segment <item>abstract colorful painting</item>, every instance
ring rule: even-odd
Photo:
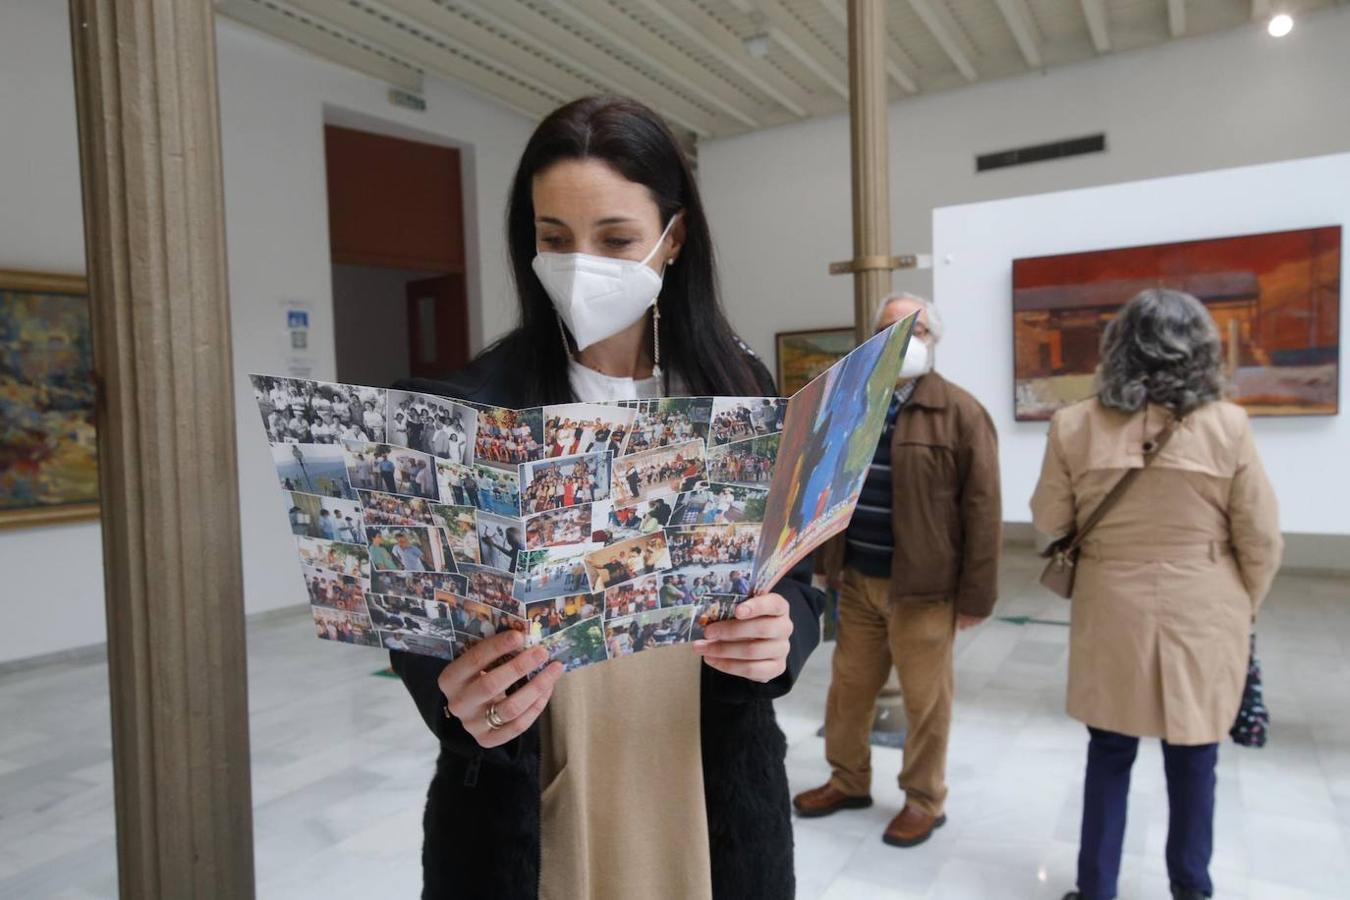
[[[857,346],[854,329],[850,327],[841,328],[780,332],[776,334],[777,379],[779,392],[784,396],[791,396]]]
[[[1014,260],[1013,267],[1015,406],[1017,420],[1046,420],[1061,407],[1092,395],[1102,333],[1119,308],[1139,291],[1150,288],[1176,289],[1192,294],[1206,306],[1219,328],[1231,398],[1257,416],[1334,415],[1338,411],[1340,307],[1342,228],[1335,226]]]
[[[98,513],[97,457],[94,417],[95,401],[89,309],[86,282],[78,277],[0,271],[0,527],[93,517]]]

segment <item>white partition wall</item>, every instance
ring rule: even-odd
[[[1028,502],[1037,481],[1047,424],[1014,422],[1011,263],[1019,258],[1330,225],[1344,225],[1343,239],[1350,243],[1350,153],[943,208],[933,211],[934,293],[948,327],[938,358],[938,368],[985,402],[1000,432],[1006,521],[1029,522]],[[1350,536],[1350,359],[1342,352],[1340,379],[1341,415],[1326,417],[1255,418],[1258,447],[1280,496],[1282,528],[1287,532]],[[1350,343],[1346,300],[1341,298],[1341,345]],[[1342,246],[1342,283],[1348,251]]]

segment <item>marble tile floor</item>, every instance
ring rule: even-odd
[[[880,833],[902,801],[896,782],[900,750],[875,751],[874,808],[796,823],[798,897],[831,900],[917,898],[1056,898],[1072,887],[1086,732],[1061,711],[1068,631],[1061,625],[991,621],[957,641],[958,695],[949,764],[949,824],[921,847],[901,851],[881,844]],[[383,664],[381,654],[314,641],[305,613],[298,611],[251,621],[248,634],[258,896],[268,899],[417,897],[421,806],[435,745],[397,681],[372,675]],[[1226,745],[1221,752],[1214,872],[1218,897],[1254,900],[1350,898],[1350,579],[1287,573],[1280,578],[1259,625],[1259,638],[1274,723],[1272,743],[1259,752]],[[0,900],[109,898],[117,895],[105,668],[102,659],[84,659],[0,674]],[[1157,742],[1145,742],[1135,769],[1121,890],[1123,898],[1165,898],[1166,794]],[[788,769],[793,791],[817,785],[829,775],[818,730],[829,679],[830,644],[815,654],[794,693],[779,704],[779,720],[789,739]],[[1064,620],[1066,605],[1034,587],[1038,561],[1016,552],[1005,558],[1000,616]]]

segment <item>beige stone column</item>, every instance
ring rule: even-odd
[[[99,382],[98,424],[120,896],[127,898],[250,898],[254,894],[245,653],[217,90],[212,4],[207,0],[70,0],[96,375]]]

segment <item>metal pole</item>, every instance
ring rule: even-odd
[[[852,194],[853,202],[854,288],[855,326],[859,343],[870,336],[870,327],[879,300],[891,291],[892,279],[890,257],[887,88],[886,83],[886,30],[883,0],[849,0],[848,13]]]
[[[889,208],[888,147],[888,102],[886,80],[886,26],[883,0],[848,0],[850,114],[854,260],[853,264],[855,328],[859,344],[871,336],[871,326],[879,301],[892,290],[892,267]],[[873,742],[895,746],[904,730],[904,716],[898,680],[894,667],[877,701],[873,727]]]
[[[252,898],[254,885],[244,625],[213,8],[210,0],[70,0],[76,95],[98,398],[97,414],[120,896],[140,900]]]

